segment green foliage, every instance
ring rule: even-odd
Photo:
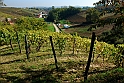
[[[10,25],[9,23],[5,21],[6,22],[0,22],[0,34],[1,32],[0,37],[0,45],[9,44],[11,38],[13,41],[16,41],[16,33],[15,35],[16,31],[17,31],[21,38],[25,36],[23,35],[30,30],[35,30],[33,31],[37,30],[35,31],[40,30],[47,30],[51,31],[51,28],[53,31],[54,27],[50,28],[52,26],[51,24],[49,28],[48,24],[42,19],[37,18],[25,17],[20,17],[22,18],[17,18],[14,24],[15,25]]]
[[[16,24],[17,24],[16,27],[18,31],[24,30],[22,31],[27,30],[37,30],[42,29],[46,30],[47,24],[43,19],[35,18],[27,17],[24,17],[17,19]]]
[[[115,27],[117,28],[114,27],[111,31],[102,33],[98,38],[98,40],[106,42],[112,44],[116,44],[114,45],[119,44],[123,44],[124,42],[124,28],[122,27]]]
[[[111,11],[116,15],[109,17],[100,19],[97,23],[98,23],[104,27],[104,25],[108,25],[109,24],[111,26],[113,26],[112,30],[108,32],[104,32],[103,34],[98,37],[98,40],[106,42],[112,44],[116,44],[114,45],[119,44],[123,44],[124,42],[124,11],[123,13],[124,7],[124,2],[120,0],[110,0],[112,1],[105,0],[101,0],[103,1],[99,1],[97,4],[97,5],[101,4],[105,6],[102,7],[107,8],[109,7],[114,9]],[[107,10],[106,12],[108,12]]]
[[[50,11],[47,18],[48,21],[52,21],[52,23],[55,19],[56,21],[66,19],[68,17],[78,13],[81,11],[81,8],[76,8],[71,6],[68,8],[55,8]]]
[[[60,23],[63,24],[69,24],[71,23],[67,20],[60,20]]]
[[[99,19],[100,12],[96,9],[94,8],[90,8],[85,12],[87,13],[86,18],[87,22],[94,22],[94,23],[98,21]]]
[[[64,50],[65,52],[66,43],[66,39],[59,36],[58,37],[56,40],[57,41],[56,44],[59,49],[59,52],[61,56]]]
[[[114,54],[113,52],[114,57],[113,58],[115,61],[116,66],[119,66],[117,67],[122,66],[123,68],[124,60],[123,62],[124,49],[123,51],[124,47],[123,48],[124,38],[124,11],[123,13],[124,6],[124,2],[120,0],[114,0],[110,1],[102,0],[102,2],[99,1],[99,4],[103,4],[106,9],[109,5],[110,6],[114,8],[113,14],[114,13],[115,15],[113,17],[105,18],[101,20],[100,19],[98,23],[102,24],[103,26],[105,25],[109,25],[107,24],[112,25],[113,25],[113,29],[112,27],[111,31],[105,32],[101,35],[98,37],[98,40],[106,42],[111,44],[115,44],[113,45],[117,48],[118,52],[117,50]],[[105,3],[103,3],[103,2],[107,2]],[[111,4],[108,3],[112,2],[111,3]],[[123,45],[119,45],[120,44],[121,44]]]
[[[55,29],[52,23],[48,23],[48,25],[47,29],[53,32],[55,32]]]

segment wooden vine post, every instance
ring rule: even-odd
[[[58,70],[57,60],[55,51],[52,39],[52,36],[50,36],[50,40],[53,53],[55,62],[56,69]]]
[[[75,44],[76,40],[74,36],[73,38],[73,56],[75,53]]]
[[[12,50],[14,50],[13,47],[11,37],[10,39],[10,45]]]
[[[28,43],[27,36],[25,34],[25,47],[27,59],[29,59],[29,51],[28,48],[29,50]]]
[[[84,81],[88,80],[87,79],[89,69],[92,57],[92,54],[94,45],[95,39],[96,37],[94,32],[93,31],[92,36],[91,42],[90,51],[87,64],[84,76]]]
[[[17,40],[20,53],[21,53],[21,48],[19,38],[17,31],[16,32]]]
[[[10,43],[9,41],[11,49],[14,50],[13,48],[12,41],[10,35],[9,33],[9,36],[10,40],[9,38]]]

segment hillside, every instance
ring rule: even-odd
[[[29,9],[19,8],[15,8],[11,7],[13,8],[9,7],[2,7],[1,9],[0,7],[0,12],[4,14],[8,14],[7,15],[16,17],[25,16],[31,17],[35,15],[33,14],[39,13],[39,11],[34,9]]]
[[[104,26],[96,27],[98,28],[91,30],[93,31],[88,31],[89,27],[90,29],[91,24],[89,22],[87,25],[86,20],[86,13],[84,12],[80,12],[82,13],[79,13],[68,18],[66,19],[68,20],[73,23],[71,24],[72,26],[70,28],[66,29],[63,28],[63,31],[67,33],[71,33],[72,34],[76,32],[76,33],[82,37],[91,37],[92,32],[95,32],[97,36],[102,34],[103,32],[110,31],[113,27],[113,25],[108,25],[108,24],[103,27]],[[113,18],[114,17],[115,18],[114,14],[110,13],[109,15],[109,13],[105,15],[100,18],[100,20],[104,20],[108,18]],[[77,24],[77,26],[74,25]]]
[[[84,37],[91,37],[92,32],[95,32],[98,37],[100,35],[104,32],[109,31],[114,27],[111,25],[106,25],[103,27],[99,27],[96,29],[91,30],[93,31],[87,31],[90,26],[91,25],[86,25],[88,26],[84,26],[74,27],[75,28],[71,27],[73,28],[63,29],[64,32],[73,34],[74,33],[76,32],[79,36]]]
[[[86,16],[85,11],[83,11],[75,15],[68,17],[67,20],[68,20],[72,23],[76,24],[80,24],[84,22],[86,22]]]

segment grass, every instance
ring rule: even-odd
[[[67,29],[63,29],[63,30],[65,33],[69,33],[73,34],[73,33],[77,32],[78,35],[82,37],[91,37],[92,32],[96,32],[95,33],[97,36],[103,33],[103,32],[110,31],[113,27],[113,25],[105,25],[103,28],[102,26],[95,29],[93,27],[92,31],[87,31],[90,26],[89,25],[87,26],[73,27]]]
[[[49,23],[48,25],[48,29],[53,32],[55,32],[55,29],[52,23]]]
[[[8,7],[2,7],[4,8],[0,8],[0,20],[1,18],[1,17],[10,18],[10,17],[13,18],[18,18],[24,16],[30,17],[28,16],[33,17],[35,16],[33,15],[39,13],[39,11],[34,9],[30,10],[31,9],[18,8],[14,8],[10,7],[12,8]]]
[[[117,68],[106,72],[95,75],[90,76],[89,79],[84,83],[124,83],[124,68]]]
[[[75,28],[72,27],[67,29],[63,29],[64,32],[72,34],[76,32],[77,34],[83,37],[83,36],[88,37],[84,35],[86,34],[84,33],[87,33],[91,35],[91,31],[87,31],[89,27],[90,26],[87,26],[83,27],[73,27]]]
[[[60,20],[60,24],[69,24],[71,23],[67,20]]]
[[[58,66],[59,68],[57,72],[56,68],[54,61],[54,58],[52,52],[53,51],[49,48],[44,47],[38,52],[34,52],[36,51],[31,52],[29,56],[30,58],[28,61],[26,58],[25,50],[23,49],[21,54],[19,53],[17,53],[18,51],[18,49],[14,49],[16,50],[16,53],[15,52],[11,55],[8,53],[13,52],[10,48],[9,46],[2,46],[4,47],[0,47],[0,82],[3,81],[3,83],[11,82],[14,83],[42,83],[57,83],[74,82],[83,82],[84,78],[83,76],[88,57],[88,53],[86,52],[80,52],[76,53],[76,51],[74,56],[72,53],[72,51],[68,51],[68,50],[63,53],[64,54],[60,56],[58,51],[56,51],[57,58],[58,62]],[[101,59],[99,59],[98,62],[93,62],[91,63],[90,72],[99,70],[103,70],[106,69],[106,66],[110,67],[110,64],[107,63],[109,62],[104,62],[104,64],[108,64],[109,65],[101,66],[99,65],[103,62],[101,62]],[[5,53],[6,55],[3,54]],[[97,66],[98,68],[95,67]],[[16,48],[15,46],[14,48]],[[48,49],[50,50],[47,50]],[[2,55],[4,56],[1,56]]]
[[[73,33],[77,32],[77,34],[78,34],[82,37],[91,37],[92,32],[94,32],[98,35],[102,34],[103,32],[110,31],[112,29],[112,25],[107,25],[103,28],[102,26],[97,28],[98,29],[94,29],[91,31],[87,31],[90,26],[91,25],[86,25],[88,26],[73,27],[67,29],[63,29],[64,32],[73,34]],[[71,20],[72,24],[73,25],[73,23],[80,24],[87,21],[86,20],[85,17],[86,19],[86,12],[82,12],[80,13],[79,13],[75,15],[70,18],[68,18],[70,22]],[[114,14],[115,13],[106,13],[106,14],[100,17],[100,19],[104,19],[108,18],[112,17],[110,18],[115,17]],[[59,21],[61,22],[59,23],[64,24],[64,21],[66,24],[66,20]],[[71,23],[69,23],[70,24],[71,26]]]

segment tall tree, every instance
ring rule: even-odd
[[[55,9],[54,5],[53,7],[52,5],[52,10]]]
[[[95,8],[91,8],[87,10],[86,13],[87,14],[86,17],[87,22],[93,22],[94,23],[99,20],[99,16],[100,12],[96,9]]]
[[[115,44],[115,45],[120,43],[124,43],[124,0],[105,0],[101,0],[104,2],[105,1],[106,3],[107,4],[103,3],[106,7],[110,5],[114,7],[114,9],[113,13],[116,13],[114,14],[116,15],[111,18],[106,18],[108,19],[112,19],[110,20],[104,20],[104,24],[113,24],[113,27],[111,31],[110,32],[106,32],[101,35],[98,39],[109,43]]]

